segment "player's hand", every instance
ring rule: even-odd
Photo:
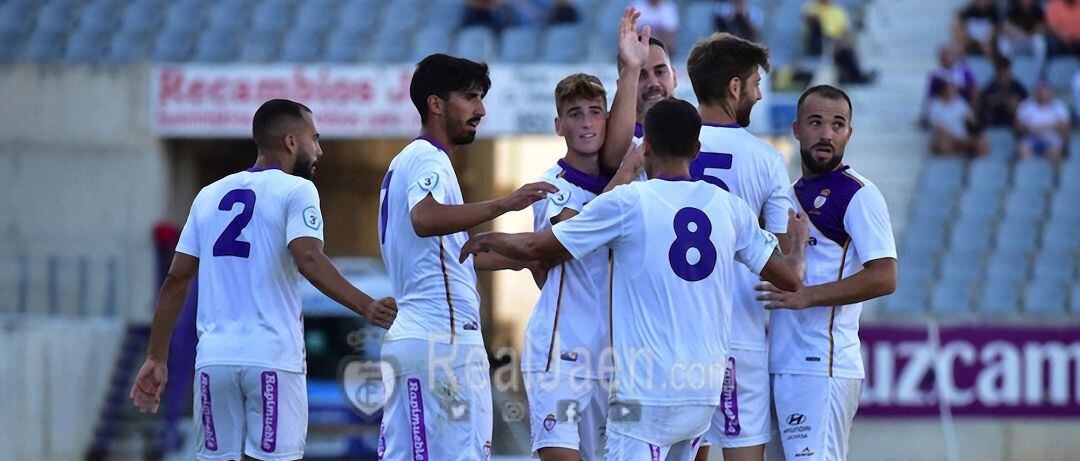
[[[787,226],[787,234],[791,242],[795,245],[800,245],[803,249],[807,245],[809,238],[808,223],[808,219],[806,215],[789,208],[788,213],[789,220]]]
[[[471,237],[463,246],[459,258],[459,263],[463,264],[470,255],[474,255],[490,251],[487,241],[489,238],[490,232],[484,232]]]
[[[371,303],[367,306],[363,315],[368,321],[381,328],[385,329],[389,329],[396,317],[398,311],[395,298],[389,297],[385,297]]]
[[[545,284],[548,273],[551,267],[549,262],[541,261],[535,261],[530,263],[526,266],[529,269],[538,288],[542,289],[544,284]]]
[[[625,68],[640,69],[648,59],[649,51],[649,41],[652,29],[648,26],[643,27],[639,38],[636,28],[637,21],[641,14],[635,7],[629,7],[625,9],[619,25],[618,35],[619,57]]]
[[[805,294],[805,287],[795,292],[791,292],[782,290],[770,283],[764,281],[755,287],[755,291],[759,292],[755,299],[765,302],[765,308],[770,310],[781,309],[785,309],[796,310],[808,307],[807,300]]]
[[[166,363],[162,361],[153,359],[148,357],[140,369],[129,393],[129,397],[140,412],[144,414],[148,412],[156,414],[166,385],[168,372]]]
[[[546,198],[549,193],[554,193],[558,192],[558,188],[548,182],[542,182],[530,183],[522,186],[517,190],[501,199],[501,209],[503,212],[518,211],[523,209],[542,199]]]

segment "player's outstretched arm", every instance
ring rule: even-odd
[[[168,373],[167,367],[168,351],[172,333],[177,319],[180,313],[192,279],[197,275],[199,262],[198,258],[177,251],[160,290],[151,329],[147,358],[140,368],[130,391],[129,396],[141,413],[156,413],[167,381]]]
[[[476,270],[494,271],[503,270],[510,270],[517,271],[525,268],[529,266],[530,262],[517,260],[495,253],[488,252],[475,255],[474,260],[474,265]]]
[[[397,309],[395,299],[388,297],[375,301],[370,296],[353,286],[340,272],[323,251],[323,241],[313,237],[299,237],[289,242],[289,249],[300,273],[324,294],[382,328],[389,329],[396,317]]]
[[[603,191],[605,193],[620,185],[628,184],[640,176],[640,172],[644,167],[644,154],[645,144],[635,146],[631,145],[626,155],[622,158],[622,162],[618,167],[618,169]]]
[[[805,249],[808,238],[808,225],[806,216],[789,208],[788,214],[789,218],[786,235],[790,243],[790,247],[787,252],[781,252],[779,246],[770,258],[762,270],[760,275],[763,279],[772,284],[790,291],[796,291],[802,288],[802,281],[806,266],[805,257]]]
[[[419,237],[428,237],[446,235],[467,230],[491,220],[508,212],[521,210],[546,197],[550,193],[559,192],[556,187],[546,182],[537,182],[524,185],[509,195],[497,199],[460,205],[442,205],[429,194],[412,208],[410,215],[413,226]]]
[[[783,290],[770,283],[761,284],[755,289],[760,292],[756,299],[765,302],[766,309],[800,309],[815,306],[831,306],[851,304],[865,301],[890,294],[895,290],[896,280],[896,258],[881,258],[865,262],[863,270],[850,277],[841,280],[820,285],[802,287],[798,290]]]
[[[534,261],[547,261],[571,257],[566,249],[555,237],[550,228],[543,231],[511,234],[495,232],[481,233],[471,238],[463,247],[459,260],[463,262],[470,254],[476,255],[488,252],[493,252],[512,259]]]
[[[632,143],[636,118],[636,107],[637,85],[642,67],[648,58],[651,29],[647,26],[643,28],[639,38],[636,28],[636,23],[641,13],[631,6],[625,9],[619,25],[618,35],[619,57],[622,64],[619,73],[616,90],[611,109],[608,114],[605,141],[600,153],[601,166],[608,171],[615,171],[619,168]]]

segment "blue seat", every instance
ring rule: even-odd
[[[235,31],[226,29],[210,29],[205,31],[200,35],[195,53],[192,60],[196,62],[207,63],[217,63],[230,62],[236,60],[239,54],[238,35]]]
[[[73,29],[75,25],[75,20],[74,11],[67,5],[61,2],[48,2],[38,11],[35,32],[50,34],[58,34]]]
[[[1017,284],[1008,282],[999,282],[995,283],[987,282],[983,287],[977,304],[978,310],[985,313],[1002,314],[1017,314],[1021,307],[1020,294]]]
[[[165,19],[165,30],[169,30],[185,34],[196,34],[203,26],[203,12],[201,3],[189,1],[175,2],[166,10]]]
[[[954,218],[953,203],[953,195],[945,195],[936,200],[916,199],[914,202],[913,220],[921,222],[936,224],[942,224]]]
[[[584,36],[580,27],[576,25],[559,25],[548,28],[544,36],[541,54],[541,61],[548,63],[571,63],[580,61],[583,57],[582,48],[578,45],[584,42]]]
[[[1038,192],[1032,192],[1021,189],[1017,189],[1010,194],[1006,199],[1005,204],[1005,215],[1007,220],[1016,220],[1034,222],[1041,221],[1045,215],[1047,210],[1047,198],[1045,194]]]
[[[65,52],[64,60],[70,63],[81,64],[96,63],[104,60],[109,43],[108,36],[105,32],[91,31],[80,29],[70,36]]]
[[[1027,56],[1016,56],[1011,59],[1011,68],[1014,76],[1030,93],[1033,89],[1034,85],[1041,75],[1041,62],[1033,57]]]
[[[990,127],[985,131],[986,137],[990,150],[990,154],[986,160],[989,160],[998,163],[1005,163],[1012,160],[1016,151],[1016,138],[1011,128],[997,127]]]
[[[281,38],[279,33],[266,31],[260,32],[252,30],[244,39],[240,44],[240,52],[239,59],[244,62],[271,62],[276,60],[280,53],[280,46]]]
[[[913,257],[918,258],[933,258],[944,249],[947,233],[945,229],[944,223],[938,222],[933,223],[916,221],[907,226],[903,240],[903,244],[902,248],[905,258]]]
[[[499,61],[510,63],[523,63],[535,61],[537,57],[536,49],[539,38],[539,33],[537,29],[530,27],[515,27],[502,31]]]
[[[22,51],[22,58],[29,61],[44,62],[55,61],[63,57],[64,53],[64,49],[67,39],[63,32],[52,32],[35,31],[28,38]]]
[[[951,194],[960,189],[963,182],[965,165],[963,161],[957,158],[941,158],[935,157],[927,160],[923,168],[920,183],[920,190],[931,196],[940,197]]]
[[[1080,206],[1077,206],[1076,198],[1063,194],[1059,190],[1059,193],[1055,195],[1051,201],[1050,210],[1051,219],[1055,221],[1074,224],[1080,224]]]
[[[146,33],[135,30],[128,30],[122,29],[118,34],[113,37],[106,55],[106,62],[113,64],[118,64],[145,60],[149,56],[153,43]]]
[[[375,28],[381,18],[380,13],[382,2],[379,0],[345,0],[339,10],[339,15],[337,29],[347,33],[352,33],[359,32],[366,34],[371,30]]]
[[[457,36],[454,49],[456,55],[462,57],[476,61],[490,61],[496,54],[496,39],[492,30],[486,27],[480,26],[473,26],[461,30]]]
[[[14,32],[4,32],[0,31],[0,62],[10,62],[15,60],[20,56],[23,43],[21,37]]]
[[[286,0],[264,0],[255,3],[255,7],[252,12],[251,21],[251,28],[254,33],[261,34],[267,34],[273,32],[279,33],[288,30],[292,27],[291,21],[293,20],[293,4]]]
[[[363,35],[360,35],[361,31],[354,32],[352,31],[338,29],[330,34],[325,45],[324,50],[323,61],[334,63],[353,63],[361,61],[365,57],[364,53],[370,48],[361,46]]]
[[[188,60],[194,52],[196,39],[192,33],[181,31],[164,31],[156,40],[151,56],[152,59],[157,62],[183,62]]]
[[[235,32],[240,32],[247,27],[247,21],[249,17],[249,12],[252,7],[251,2],[247,0],[222,0],[212,5],[209,9],[208,22],[208,28],[218,30],[232,30]]]
[[[8,2],[0,6],[0,33],[7,35],[9,34],[21,37],[29,33],[33,27],[34,21],[29,19],[36,13],[32,9],[33,5],[29,6],[20,5],[16,2]]]
[[[295,28],[305,34],[310,35],[314,35],[325,36],[332,27],[338,14],[338,10],[340,3],[336,0],[307,0],[297,4],[295,15],[296,24]]]
[[[1063,190],[1069,190],[1070,195],[1080,191],[1080,160],[1076,160],[1080,155],[1080,139],[1074,141],[1072,141],[1075,154],[1062,164],[1060,168],[1060,175],[1059,188]],[[1076,110],[1080,111],[1080,107]]]
[[[1073,314],[1080,314],[1080,282],[1073,285],[1070,296],[1070,309]]]
[[[427,56],[436,53],[450,53],[449,47],[451,43],[451,32],[440,28],[435,28],[431,29],[423,29],[416,34],[409,61],[418,62]]]
[[[961,197],[959,205],[959,216],[961,221],[972,221],[984,223],[989,221],[999,216],[999,212],[1002,200],[1000,195],[996,193],[982,192],[975,190],[967,190]]]
[[[423,28],[451,30],[457,27],[460,22],[464,9],[464,0],[432,0],[427,10],[426,19],[423,23]],[[447,27],[439,27],[444,24]]]
[[[1046,76],[1047,80],[1058,94],[1066,94],[1070,93],[1073,76],[1080,72],[1080,58],[1073,56],[1064,55],[1060,56],[1056,56],[1047,63]]]
[[[1004,249],[1009,249],[1013,251],[1030,253],[1037,247],[1038,235],[1039,235],[1038,228],[1034,223],[1021,221],[1004,221],[998,226],[995,248]]]
[[[695,1],[682,8],[680,27],[678,33],[679,46],[680,50],[688,51],[697,41],[710,35],[716,30],[713,15],[714,5],[712,1]]]
[[[982,276],[983,265],[982,260],[979,255],[965,249],[959,249],[946,252],[942,257],[940,274],[943,280],[960,281],[969,284],[974,282]]]
[[[986,270],[986,279],[993,283],[1000,283],[1004,282],[1015,284],[1022,282],[1028,278],[1028,274],[1029,258],[1024,254],[1017,255],[1004,252],[994,252],[987,261]]]
[[[987,58],[980,56],[967,56],[964,60],[964,62],[974,75],[976,80],[979,84],[979,88],[983,87],[993,79],[994,73],[994,68],[992,63]]]
[[[943,280],[934,286],[931,292],[930,302],[931,310],[940,314],[959,314],[969,312],[973,303],[972,289],[970,285],[964,283],[950,282]]]
[[[1045,192],[1051,188],[1054,182],[1054,168],[1046,161],[1042,159],[1033,159],[1018,163],[1015,169],[1013,179],[1013,189],[1035,192]]]
[[[423,5],[408,1],[399,1],[387,2],[381,13],[380,25],[385,29],[391,29],[397,32],[411,32],[419,29],[423,27],[420,23],[421,15],[417,13],[423,6]],[[447,20],[461,21],[456,18]]]
[[[1041,241],[1041,248],[1048,252],[1062,256],[1071,256],[1076,254],[1080,249],[1080,239],[1076,236],[1077,223],[1064,220],[1053,219],[1044,225]]]
[[[1065,314],[1067,307],[1066,302],[1066,290],[1062,283],[1054,281],[1037,279],[1025,287],[1023,295],[1023,301],[1026,313],[1035,314],[1056,315]]]
[[[972,162],[968,172],[968,190],[975,191],[980,194],[991,193],[1000,193],[1008,183],[1010,170],[1008,164],[988,159],[981,159]]]
[[[121,6],[116,0],[98,0],[90,3],[82,10],[80,14],[79,29],[91,33],[102,33],[114,30],[119,26],[120,17],[116,12]]]
[[[121,25],[121,30],[145,35],[159,30],[164,18],[162,12],[161,6],[157,2],[145,0],[138,0],[128,5],[124,11],[123,18]]]
[[[316,61],[322,56],[322,44],[318,37],[304,33],[304,31],[298,29],[289,34],[283,42],[281,52],[280,61],[291,63],[307,63]]]
[[[896,291],[885,298],[885,309],[891,313],[904,314],[923,311],[926,309],[927,289],[926,283],[922,282],[917,282],[905,283],[902,281],[898,283]]]
[[[950,235],[948,249],[959,252],[963,252],[971,254],[984,254],[990,249],[993,231],[990,227],[969,221],[959,221],[953,228]]]
[[[1070,255],[1065,255],[1047,250],[1043,250],[1038,253],[1033,261],[1033,270],[1034,279],[1039,280],[1043,280],[1065,284],[1072,281],[1075,277],[1076,271],[1076,259]]]
[[[372,57],[376,62],[387,63],[399,63],[404,62],[408,59],[409,45],[405,31],[393,29],[383,29],[378,32],[375,37],[375,46]]]

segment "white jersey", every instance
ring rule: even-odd
[[[786,166],[780,153],[770,145],[738,125],[725,125],[703,124],[700,135],[701,151],[691,165],[691,176],[721,187],[744,200],[764,224],[764,229],[773,233],[786,233],[789,210],[794,208],[790,195],[791,188]],[[741,269],[737,274],[733,297],[732,347],[760,351],[766,350],[765,311],[763,303],[757,300],[754,288],[759,282],[759,276]]]
[[[729,343],[732,298],[725,295],[733,284],[736,260],[757,273],[764,267],[777,243],[775,237],[758,227],[756,215],[738,198],[705,182],[654,179],[620,186],[590,202],[578,216],[553,226],[554,235],[575,258],[581,258],[604,246],[613,251],[611,312],[615,365],[613,400],[648,405],[715,405],[719,404]]]
[[[837,170],[811,179],[803,178],[795,183],[793,192],[801,211],[806,214],[811,224],[806,255],[807,271],[804,283],[808,286],[824,284],[849,277],[861,271],[866,262],[883,258],[896,258],[895,243],[884,198],[876,186],[844,165]],[[862,379],[864,375],[858,332],[862,303],[848,305],[812,307],[800,310],[774,310],[771,315],[770,350],[770,373],[821,375],[832,377]]]
[[[521,368],[523,372],[543,371],[589,378],[606,377],[611,371],[610,353],[603,353],[610,344],[608,332],[607,281],[609,270],[608,251],[598,249],[580,258],[568,261],[551,269],[533,313],[526,328],[526,338]],[[607,183],[606,179],[581,172],[560,160],[558,165],[545,172],[539,180],[555,185],[559,191],[533,204],[534,230],[538,232],[551,227],[551,219],[568,209],[579,212],[604,189]]]
[[[299,294],[301,277],[288,249],[288,243],[299,237],[323,238],[322,218],[317,190],[311,181],[274,169],[252,170],[230,175],[203,188],[194,201],[175,251],[199,258],[197,324],[198,338],[196,368],[214,365],[237,365],[256,366],[298,373],[306,373],[301,303]]]
[[[419,237],[412,224],[411,213],[414,206],[430,194],[441,205],[460,205],[464,203],[456,175],[446,150],[430,139],[418,138],[405,147],[392,161],[382,183],[380,198],[379,230],[381,253],[392,282],[398,307],[398,316],[386,335],[386,340],[414,339],[468,345],[484,345],[480,330],[479,296],[476,290],[477,279],[472,256],[463,264],[458,262],[459,254],[469,235],[464,231],[442,236]]]

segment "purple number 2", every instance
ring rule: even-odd
[[[247,189],[236,189],[227,192],[218,205],[218,209],[222,211],[231,211],[237,202],[243,205],[241,213],[235,216],[216,241],[213,247],[213,253],[214,257],[225,256],[231,256],[245,258],[249,258],[251,243],[238,240],[241,232],[250,222],[252,218],[256,199],[254,191]]]

